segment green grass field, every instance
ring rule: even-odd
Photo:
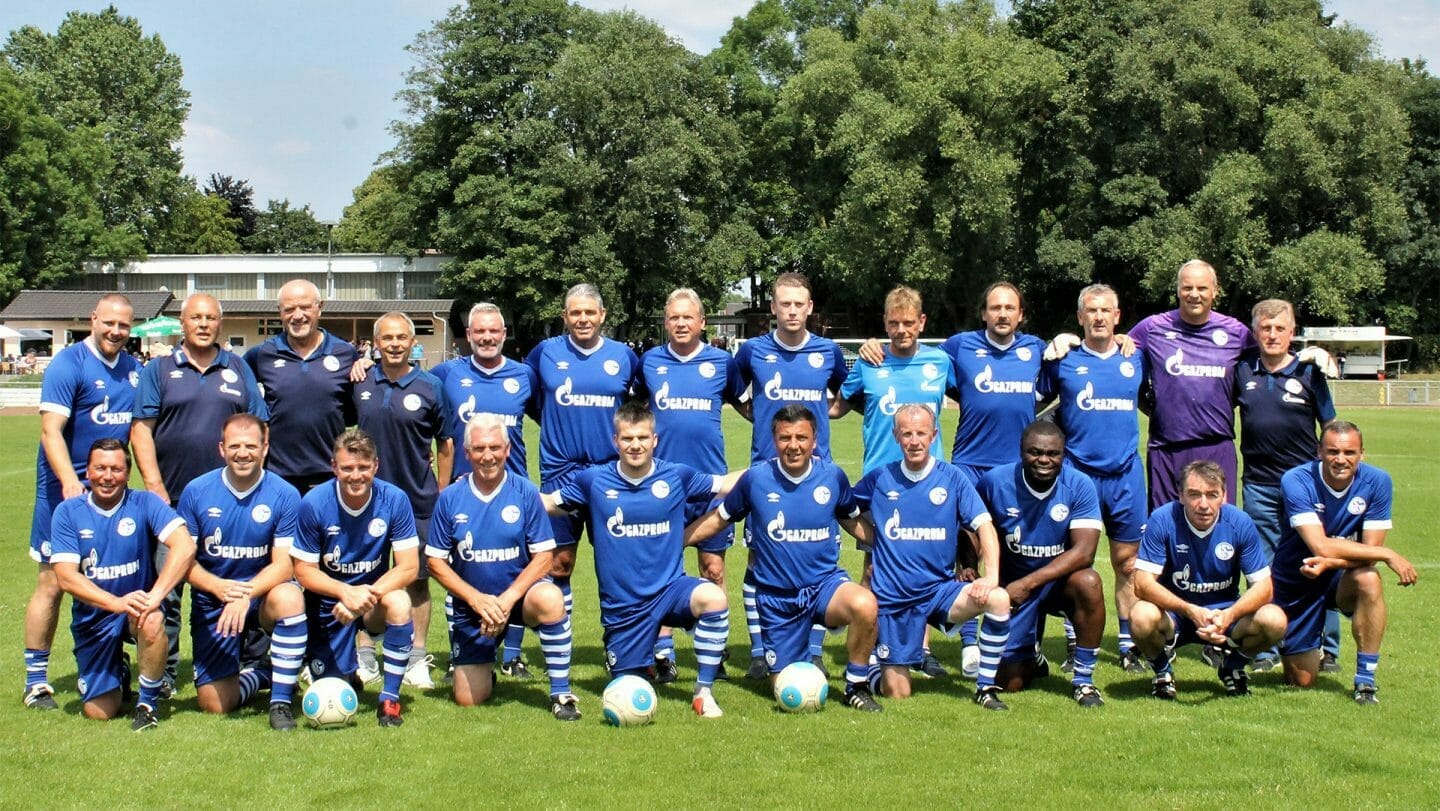
[[[1382,706],[1359,709],[1348,698],[1354,646],[1347,637],[1342,674],[1307,693],[1281,687],[1278,672],[1255,677],[1249,698],[1225,699],[1214,675],[1189,648],[1176,667],[1181,699],[1171,705],[1148,697],[1148,676],[1127,676],[1115,665],[1113,617],[1096,677],[1109,702],[1102,709],[1083,712],[1071,702],[1068,681],[1058,672],[1033,690],[1009,698],[1011,713],[986,713],[969,702],[973,686],[956,678],[917,682],[917,695],[907,702],[887,701],[884,714],[862,715],[834,704],[816,716],[788,716],[775,710],[767,687],[741,680],[716,686],[726,717],[704,723],[687,708],[694,665],[687,636],[680,639],[681,684],[663,687],[656,723],[648,728],[617,730],[601,724],[599,694],[605,683],[589,547],[582,548],[576,586],[574,678],[586,719],[566,726],[550,719],[544,682],[501,682],[494,705],[462,711],[442,689],[423,696],[406,688],[406,723],[400,730],[379,730],[373,719],[373,692],[363,698],[359,726],[336,732],[271,733],[260,708],[219,719],[199,713],[188,678],[188,635],[183,646],[182,691],[152,733],[132,735],[127,722],[97,723],[79,716],[66,607],[50,670],[63,711],[42,714],[22,708],[22,617],[35,569],[26,554],[38,418],[0,417],[0,524],[10,544],[0,582],[0,807],[136,807],[455,806],[478,802],[527,807],[800,807],[952,805],[1178,807],[1311,805],[1322,807],[1435,807],[1440,804],[1440,682],[1434,645],[1440,608],[1440,522],[1439,414],[1429,410],[1346,410],[1368,433],[1369,461],[1391,470],[1397,485],[1393,542],[1421,569],[1420,585],[1403,591],[1385,574],[1391,611],[1380,676]],[[742,671],[748,654],[738,589],[744,555],[731,555],[732,659]],[[836,456],[854,474],[860,469],[858,416],[836,426]],[[737,465],[745,458],[748,428],[731,415],[730,458]],[[444,627],[437,600],[429,648],[445,657]],[[936,654],[958,670],[959,641],[937,639]],[[831,636],[826,649],[834,673],[843,657],[842,639]],[[526,635],[526,659],[541,662],[534,635]],[[1051,661],[1063,659],[1062,642],[1047,640]],[[851,550],[845,563],[854,572],[859,556]]]

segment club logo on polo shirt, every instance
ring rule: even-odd
[[[252,520],[257,523],[263,523],[267,521],[271,518],[272,514],[271,508],[265,504],[258,504],[252,508],[251,515]]]
[[[513,505],[506,505],[501,511],[501,518],[507,523],[513,524],[519,522],[521,515],[520,507]]]
[[[1119,368],[1122,375],[1127,378],[1132,378],[1137,373],[1134,364],[1129,361],[1124,361],[1120,364]]]
[[[423,399],[417,394],[412,393],[406,395],[402,401],[404,408],[409,411],[417,411],[421,409],[423,405]]]
[[[1360,515],[1364,513],[1368,505],[1365,499],[1359,496],[1355,496],[1347,503],[1347,511],[1353,515]]]
[[[507,393],[512,394],[517,394],[520,390],[520,384],[518,380],[514,378],[508,378],[503,381],[502,386]]]
[[[1228,542],[1221,542],[1215,547],[1214,552],[1216,558],[1223,561],[1227,561],[1232,559],[1235,553],[1233,545]]]
[[[123,537],[133,536],[137,529],[135,521],[129,517],[124,517],[117,525],[116,530],[117,534]]]
[[[832,494],[828,487],[822,485],[816,487],[812,494],[814,499],[817,504],[824,505],[828,503],[831,499]]]
[[[658,480],[651,484],[651,492],[654,497],[658,499],[664,499],[670,494],[670,486],[665,480]]]
[[[942,487],[935,487],[930,490],[929,494],[929,498],[932,504],[938,506],[943,505],[948,497],[948,493],[946,489]]]
[[[1021,347],[1017,348],[1016,353],[1017,357],[1022,361],[1027,362],[1031,360],[1033,352],[1029,347]]]
[[[340,362],[338,358],[332,355],[326,355],[322,361],[322,364],[326,370],[333,372],[340,370]]]
[[[933,363],[924,363],[921,370],[924,380],[921,385],[922,390],[927,391],[939,391],[943,380],[943,376],[937,365]]]
[[[1062,503],[1053,505],[1049,512],[1051,519],[1057,523],[1065,521],[1068,517],[1070,513],[1068,505]]]
[[[368,533],[371,537],[378,538],[382,537],[388,528],[387,522],[381,518],[373,518],[369,524],[367,529]]]
[[[715,364],[711,362],[707,361],[701,363],[698,368],[698,371],[701,377],[707,379],[712,378],[716,375],[717,371]]]
[[[138,371],[131,371],[128,376],[129,381],[132,387],[138,387],[138,383],[139,377]]]
[[[808,363],[812,368],[819,369],[824,365],[824,355],[818,352],[813,352],[808,355]]]
[[[1211,336],[1213,342],[1216,346],[1223,347],[1227,345],[1229,341],[1229,336],[1221,329],[1216,329]]]
[[[620,366],[619,362],[613,359],[609,359],[603,362],[603,370],[609,375],[614,376],[619,374],[620,370]]]

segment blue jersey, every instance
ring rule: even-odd
[[[773,332],[743,343],[735,357],[744,383],[750,387],[753,419],[751,462],[756,465],[778,455],[774,443],[771,422],[776,413],[788,405],[805,405],[813,412],[817,420],[815,454],[826,461],[831,458],[828,392],[838,390],[847,375],[844,357],[838,345],[831,340],[807,333],[805,341],[798,347],[790,347],[780,342]]]
[[[107,511],[100,510],[87,494],[66,500],[54,512],[50,536],[53,547],[51,563],[70,563],[78,566],[81,574],[102,590],[117,596],[150,589],[157,579],[152,554],[155,541],[164,538],[185,523],[162,499],[147,491],[126,490],[117,505]],[[114,616],[111,612],[77,599],[72,605],[72,627],[78,630],[104,621]]]
[[[1225,607],[1239,598],[1239,575],[1243,573],[1251,585],[1271,575],[1265,553],[1252,520],[1240,509],[1225,503],[1215,524],[1208,533],[1197,533],[1185,517],[1183,506],[1178,500],[1158,507],[1148,518],[1137,554],[1136,569],[1152,573],[1164,587],[1184,601],[1205,607]]]
[[[737,404],[745,388],[735,359],[727,352],[704,344],[690,357],[680,358],[667,344],[653,348],[643,356],[637,392],[645,397],[655,418],[658,441],[656,455],[669,461],[688,465],[698,470],[713,473],[724,473],[727,468],[721,413],[723,403]]]
[[[379,580],[391,567],[391,552],[418,548],[419,542],[413,513],[407,496],[392,484],[376,478],[370,499],[360,512],[352,512],[340,499],[337,481],[326,482],[309,491],[301,500],[299,528],[291,553],[295,559],[317,565],[322,572],[335,580],[351,585],[369,585]]]
[[[856,407],[863,407],[863,469],[866,474],[884,465],[902,460],[903,454],[893,434],[893,416],[901,405],[918,404],[929,407],[935,415],[936,431],[930,454],[938,458],[943,451],[939,420],[946,392],[957,386],[953,363],[945,352],[937,348],[921,345],[914,356],[902,358],[887,353],[880,367],[857,361],[840,387],[840,395]]]
[[[554,536],[537,488],[531,481],[507,472],[494,493],[488,496],[481,494],[470,475],[443,491],[436,505],[425,553],[428,557],[445,559],[461,579],[484,594],[498,595],[513,584],[535,554],[555,549]],[[458,600],[455,609],[469,611]]]
[[[357,424],[375,439],[379,462],[378,477],[395,485],[410,497],[416,519],[421,520],[430,517],[439,490],[433,464],[432,443],[444,441],[445,404],[440,380],[428,373],[414,367],[398,381],[391,381],[376,364],[362,382],[355,384],[354,393]]]
[[[999,582],[1003,585],[1024,577],[1048,564],[1072,546],[1070,532],[1074,529],[1104,530],[1095,486],[1087,476],[1069,466],[1063,466],[1048,492],[1035,492],[1025,480],[1022,466],[1016,462],[991,469],[981,477],[977,490],[995,522],[1000,541],[1000,567]]]
[[[619,454],[613,442],[615,413],[630,395],[639,372],[639,359],[630,348],[621,343],[604,338],[591,350],[581,350],[566,334],[547,339],[536,346],[525,360],[538,377],[541,393],[540,469],[542,482],[549,482],[587,466],[617,460]]]
[[[1082,344],[1059,361],[1045,363],[1038,383],[1041,399],[1057,398],[1055,421],[1066,434],[1066,458],[1086,473],[1093,476],[1115,475],[1138,458],[1139,440],[1138,402],[1148,369],[1142,353],[1126,359],[1115,349],[1101,355]]]
[[[154,421],[152,429],[156,459],[166,489],[175,500],[191,481],[223,464],[220,454],[209,452],[220,444],[223,421],[237,413],[249,413],[267,422],[270,415],[251,370],[239,356],[221,349],[207,369],[199,370],[190,362],[182,346],[169,357],[155,358],[141,370],[133,419]]]
[[[239,492],[233,488],[223,468],[202,475],[191,482],[180,495],[178,511],[197,544],[197,564],[216,577],[241,581],[251,580],[271,562],[273,549],[288,549],[292,547],[298,530],[300,496],[295,488],[273,473],[263,471],[259,481],[249,491]],[[197,592],[196,597],[208,596]]]
[[[1009,346],[1000,348],[990,341],[984,329],[955,334],[942,347],[954,363],[958,380],[956,395],[961,411],[952,452],[952,462],[986,469],[1018,459],[1021,433],[1034,419],[1036,401],[1035,383],[1041,368],[1045,343],[1033,336],[1016,332]]]
[[[1318,449],[1317,428],[1334,419],[1336,412],[1323,371],[1314,364],[1301,364],[1294,357],[1282,368],[1272,373],[1257,359],[1239,361],[1235,370],[1235,397],[1240,413],[1241,439],[1240,448],[1244,463],[1244,477],[1247,482],[1277,487],[1284,473],[1294,467],[1315,459]]]
[[[871,588],[880,604],[888,608],[915,606],[932,598],[936,587],[955,580],[956,549],[963,538],[968,543],[964,529],[975,530],[992,519],[968,478],[952,464],[933,458],[925,470],[914,475],[898,461],[867,473],[855,487],[855,499],[861,510],[870,512],[877,532],[871,549],[873,568]]]
[[[268,467],[284,478],[300,478],[324,475],[330,471],[334,439],[354,420],[349,373],[358,355],[351,344],[326,331],[318,348],[304,359],[292,349],[282,332],[248,351],[243,358],[263,388],[265,402],[271,413]]]
[[[1351,484],[1343,493],[1334,493],[1325,483],[1321,475],[1322,462],[1312,461],[1285,472],[1281,482],[1284,519],[1281,523],[1281,533],[1272,564],[1277,582],[1296,584],[1307,580],[1299,571],[1304,559],[1314,554],[1300,537],[1296,527],[1307,525],[1320,525],[1326,536],[1360,542],[1364,530],[1387,530],[1391,528],[1392,484],[1389,473],[1365,463],[1359,464]]]
[[[121,351],[113,361],[106,361],[94,347],[93,340],[88,338],[59,352],[46,369],[41,388],[40,411],[60,414],[67,418],[62,434],[76,475],[84,481],[91,447],[99,439],[112,438],[128,444],[136,392],[140,375],[140,364],[127,353]],[[50,467],[42,445],[37,457],[37,492],[44,493],[46,488],[59,481]]]
[[[587,510],[603,619],[616,619],[662,592],[671,582],[682,576],[686,501],[710,496],[717,490],[717,479],[686,466],[656,459],[649,474],[637,481],[622,475],[617,464],[594,465],[580,471],[559,489],[559,503],[566,507]]]
[[[539,389],[534,371],[529,365],[505,358],[495,370],[480,367],[471,356],[451,360],[434,367],[432,372],[442,383],[446,407],[445,434],[453,440],[455,449],[452,481],[470,472],[472,468],[464,447],[464,428],[472,416],[492,414],[504,420],[510,444],[510,451],[506,465],[507,471],[521,478],[528,477],[526,447],[522,422],[526,414],[537,417],[535,396]]]
[[[732,523],[745,518],[754,582],[760,589],[790,594],[819,584],[839,570],[840,532],[837,519],[858,517],[860,510],[844,471],[833,463],[817,458],[799,481],[789,477],[775,460],[755,465],[744,473],[718,509],[721,517]]]

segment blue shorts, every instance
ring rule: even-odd
[[[343,624],[331,613],[338,601],[306,592],[306,598],[309,632],[307,644],[307,658],[311,663],[312,674],[317,678],[328,676],[349,677],[358,670],[358,659],[356,649],[356,638],[359,629],[364,626],[364,618],[360,617],[350,624]]]
[[[582,511],[562,516],[549,516],[556,547],[573,547],[579,544],[585,529],[587,518],[586,512]],[[542,493],[553,493],[561,489],[572,478],[568,473],[543,482],[540,489]]]
[[[795,593],[770,591],[762,587],[757,589],[756,602],[761,628],[761,637],[769,672],[777,673],[791,663],[809,660],[809,637],[812,626],[825,621],[826,610],[836,591],[851,580],[846,573],[837,570],[825,576],[817,585],[804,588]]]
[[[234,636],[221,637],[214,631],[226,604],[199,592],[192,595],[190,622],[193,649],[194,681],[197,687],[239,674],[242,645],[250,634],[260,629],[260,598],[253,599],[246,618],[244,631]]]
[[[733,523],[715,535],[697,544],[697,549],[704,552],[722,554],[733,545],[735,533]],[[685,521],[687,525],[692,522],[702,517],[715,508],[721,503],[721,499],[715,498],[688,501],[685,510]]]
[[[30,537],[30,557],[41,564],[49,564],[52,551],[49,539],[53,514],[63,500],[61,485],[57,482],[51,482],[42,493],[37,485]]]
[[[948,635],[953,635],[959,628],[948,619],[952,607],[968,584],[950,580],[934,586],[928,600],[911,605],[880,609],[878,616],[877,658],[882,665],[902,666],[917,665],[923,660],[924,632],[927,624],[935,627]]]
[[[1166,646],[1167,650],[1174,650],[1188,644],[1211,644],[1198,636],[1196,627],[1188,617],[1170,612],[1166,612],[1171,619],[1175,632],[1171,639],[1167,641]],[[1221,602],[1205,608],[1223,609],[1230,606],[1234,602]],[[1231,636],[1240,619],[1236,621],[1226,628],[1226,635]]]
[[[458,666],[493,664],[497,659],[497,650],[503,643],[504,631],[498,636],[488,636],[484,634],[478,617],[461,601],[454,604],[450,628],[451,650],[451,664]],[[523,625],[523,599],[513,607],[507,625]]]
[[[654,664],[654,646],[662,626],[687,629],[693,628],[697,619],[690,611],[691,597],[695,589],[710,582],[696,577],[682,576],[672,581],[656,595],[643,603],[628,607],[622,616],[607,615],[602,611],[603,640],[607,663],[612,675],[637,674]]]
[[[954,464],[970,483],[973,487],[977,487],[982,476],[992,468],[988,466],[979,466],[961,462],[957,460],[952,460],[952,464]]]
[[[1064,592],[1063,581],[1058,580],[1045,584],[1032,592],[1029,599],[1017,606],[1012,607],[1009,635],[1001,658],[1002,662],[1028,662],[1034,660],[1043,632],[1045,617],[1049,615],[1062,616],[1071,606]]]
[[[1327,611],[1337,609],[1336,597],[1343,570],[1332,570],[1317,578],[1300,583],[1285,582],[1274,580],[1274,602],[1285,612],[1288,622],[1285,634],[1279,646],[1281,655],[1292,656],[1320,648],[1324,634]]]
[[[128,614],[120,613],[103,617],[84,626],[77,626],[72,623],[72,633],[74,640],[74,655],[77,665],[77,688],[83,701],[91,701],[109,692],[121,689],[123,673],[122,648],[128,632]]]
[[[1147,516],[1146,487],[1144,468],[1136,456],[1124,470],[1113,475],[1096,475],[1086,471],[1095,485],[1107,536],[1112,543],[1139,544]]]

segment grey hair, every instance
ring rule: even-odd
[[[377,335],[380,331],[380,325],[382,321],[393,318],[399,318],[404,320],[409,331],[409,335],[413,338],[416,334],[413,321],[409,316],[402,312],[396,311],[391,311],[377,318],[372,327],[372,336]]]
[[[568,307],[568,301],[574,298],[589,298],[595,300],[599,309],[604,309],[603,299],[599,290],[593,284],[585,283],[581,283],[573,286],[567,291],[564,301]]]
[[[504,325],[504,317],[503,313],[498,306],[490,302],[478,302],[472,306],[467,317],[466,323],[467,327],[472,323],[476,316],[483,313],[498,315]]]
[[[1209,263],[1203,260],[1196,258],[1192,258],[1181,265],[1177,271],[1176,280],[1176,286],[1179,286],[1181,277],[1186,270],[1192,268],[1204,268],[1209,270],[1212,279],[1218,287],[1218,274],[1213,266]]]
[[[1118,295],[1112,287],[1106,284],[1099,283],[1092,284],[1082,289],[1077,299],[1077,310],[1083,312],[1086,299],[1098,296],[1109,296],[1117,308],[1119,307]]]
[[[482,412],[473,415],[466,423],[463,436],[463,447],[468,450],[472,444],[472,436],[474,432],[499,428],[506,445],[510,444],[508,430],[503,419],[500,415],[488,412]]]
[[[909,403],[900,406],[896,411],[893,418],[893,427],[897,429],[902,419],[908,415],[916,413],[922,413],[929,417],[933,428],[937,425],[937,416],[933,410],[928,406],[918,403]]]

